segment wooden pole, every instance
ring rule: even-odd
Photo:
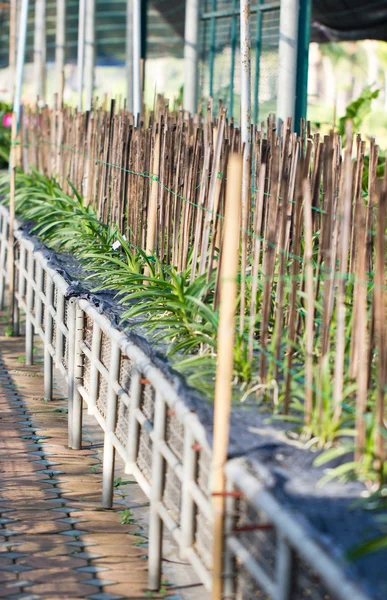
[[[304,256],[305,258],[305,268],[306,308],[306,353],[305,376],[305,425],[311,422],[313,407],[313,345],[314,323],[314,299],[313,276],[313,242],[312,219],[312,206],[310,186],[309,180],[305,180],[303,185],[304,197],[304,208],[305,244]]]
[[[225,488],[225,480],[224,467],[227,457],[229,434],[229,426],[232,396],[233,359],[235,331],[235,317],[237,298],[237,279],[239,260],[239,249],[241,206],[242,172],[242,158],[237,155],[232,155],[228,170],[224,232],[222,251],[220,291],[220,311],[217,346],[218,350],[215,391],[212,478],[214,529],[213,560],[213,577],[212,600],[220,600],[222,596],[223,546],[223,531],[225,500],[224,496]]]
[[[375,407],[375,424],[374,428],[375,444],[375,453],[377,457],[377,464],[381,477],[380,483],[382,483],[383,464],[386,459],[386,412],[385,408],[386,400],[387,374],[387,344],[385,274],[386,241],[385,237],[387,217],[387,176],[385,173],[384,186],[381,181],[378,193],[378,207],[375,251],[376,257],[375,261],[374,296],[375,318],[375,333],[377,354],[378,358],[377,367],[377,391]]]
[[[336,305],[336,348],[334,382],[334,420],[337,422],[341,415],[344,378],[345,342],[345,327],[346,309],[345,305],[346,277],[348,266],[348,257],[350,238],[352,193],[352,173],[351,166],[352,144],[352,123],[347,120],[346,127],[346,147],[344,159],[343,180],[342,217],[340,233],[339,270],[339,275]]]
[[[157,211],[157,204],[159,184],[159,173],[160,151],[161,132],[159,131],[155,133],[155,141],[153,161],[153,167],[151,188],[148,213],[148,221],[146,243],[146,253],[149,254],[154,253],[156,233]],[[147,266],[143,274],[150,275]]]

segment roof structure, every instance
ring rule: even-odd
[[[387,41],[387,0],[313,0],[312,19],[312,30],[311,34],[312,40],[320,42],[372,39]]]
[[[321,42],[369,39],[387,40],[387,0],[313,0],[311,40]],[[183,57],[184,47],[185,0],[143,0],[143,4],[147,6],[147,27],[146,54],[148,58],[167,56]],[[96,0],[96,18],[97,60],[99,64],[121,64],[125,61],[126,0],[113,0],[108,3],[104,0]],[[77,51],[78,19],[78,0],[69,0],[66,4],[67,15],[66,20],[67,24],[66,61],[76,61]],[[47,0],[47,59],[54,60],[56,15],[55,0]],[[8,59],[8,10],[0,10],[1,33],[0,38],[0,67],[6,66]],[[31,0],[30,5],[27,45],[27,62],[32,60],[34,7],[35,1]],[[217,4],[223,8],[232,8],[233,0],[218,0]],[[203,0],[203,10],[209,1]],[[272,0],[263,0],[263,4],[272,2]],[[253,7],[258,0],[252,0]]]

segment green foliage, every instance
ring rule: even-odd
[[[215,304],[216,272],[196,277],[191,281],[191,263],[184,272],[162,262],[154,255],[148,255],[120,234],[117,227],[101,223],[94,208],[86,205],[81,195],[71,185],[71,195],[64,193],[55,178],[47,178],[35,171],[28,174],[17,172],[16,199],[16,213],[35,224],[33,231],[52,249],[74,253],[83,262],[92,290],[112,290],[124,309],[122,320],[147,332],[153,341],[159,343],[175,368],[184,375],[189,384],[209,398],[213,397],[216,371],[217,349],[218,310],[213,308]],[[320,357],[323,308],[321,291],[315,302],[314,369],[313,407],[310,421],[305,425],[305,373],[306,341],[302,333],[292,342],[293,360],[290,395],[291,411],[285,419],[292,425],[293,431],[307,446],[327,449],[317,460],[320,465],[353,452],[352,438],[355,434],[355,384],[345,375],[340,419],[334,418],[333,354]],[[246,283],[244,326],[237,316],[234,349],[234,397],[238,400],[254,400],[277,412],[281,410],[284,394],[284,380],[287,374],[288,328],[287,318],[283,319],[284,326],[279,334],[275,323],[278,283],[276,275],[269,299],[271,306],[267,329],[267,344],[262,348],[260,335],[262,314],[259,308],[254,318],[253,339],[249,340],[250,323],[249,312],[252,290],[251,265],[248,265]],[[361,464],[352,460],[327,473],[325,481],[336,477],[347,479],[356,476],[373,481],[384,481],[375,470],[373,400],[370,393],[367,420],[367,449]],[[349,279],[346,284],[346,361],[349,355],[352,323],[353,281]],[[305,293],[301,280],[298,284],[296,302],[297,329],[302,331],[306,314]],[[291,262],[289,258],[284,272],[283,305],[287,311],[293,281],[289,276]],[[313,236],[314,285],[317,290],[317,276],[323,289],[324,274],[317,271],[319,234]],[[265,277],[259,270],[257,295],[254,300],[257,307],[262,306]],[[264,356],[267,362],[268,376],[263,382],[259,378],[260,362]],[[10,190],[8,176],[0,179],[0,195],[6,196]],[[331,341],[335,338],[336,316],[334,307],[330,324]],[[114,483],[115,488],[129,484],[118,477]],[[305,273],[301,272],[297,277],[303,278]],[[278,257],[275,273],[278,273]]]
[[[115,488],[119,488],[119,487],[132,484],[133,482],[123,480],[121,477],[118,477],[114,479],[113,487]]]
[[[12,107],[4,102],[0,102],[0,169],[4,169],[8,167],[11,141],[11,127],[4,127],[3,122],[3,118],[6,113],[12,112]]]
[[[120,524],[133,524],[134,522],[133,516],[130,510],[131,509],[124,509],[126,510],[119,512],[120,516],[119,520]]]
[[[363,194],[368,194],[369,168],[369,155],[364,157],[364,166],[362,180],[362,188]],[[386,160],[386,155],[382,153],[378,155],[378,159],[376,172],[377,178],[383,178],[384,176]]]
[[[363,90],[358,98],[352,102],[347,106],[345,115],[339,120],[338,133],[343,136],[345,135],[345,124],[347,120],[352,120],[353,124],[354,130],[358,131],[365,118],[370,114],[371,110],[372,100],[377,98],[379,94],[379,90],[372,90],[372,86],[366,86]]]
[[[351,548],[347,554],[347,558],[352,561],[360,559],[369,554],[374,554],[378,552],[384,552],[387,548],[387,514],[384,513],[377,516],[376,519],[380,525],[382,532],[381,534],[357,545]],[[387,498],[384,496],[384,512],[386,507]],[[386,486],[383,490],[387,492]]]

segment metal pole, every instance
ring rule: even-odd
[[[216,18],[212,15],[210,25],[210,37],[209,60],[209,94],[210,98],[213,98],[214,90],[214,78],[215,56],[215,52],[216,30]],[[217,0],[212,0],[211,7],[212,13],[216,12],[217,6]]]
[[[166,416],[166,404],[160,392],[156,390],[155,411],[153,437],[152,462],[152,478],[149,521],[149,539],[148,562],[148,589],[154,591],[160,589],[161,577],[162,549],[163,523],[159,513],[158,508],[163,496],[163,491],[165,479],[165,462],[163,456],[160,451],[160,447],[165,440]]]
[[[103,460],[103,480],[102,503],[103,508],[111,508],[113,503],[114,484],[115,448],[113,444],[114,435],[117,419],[117,395],[115,390],[115,386],[119,376],[120,362],[120,349],[116,343],[112,343],[109,374],[107,397],[106,421],[104,441]]]
[[[29,366],[33,364],[34,329],[32,321],[33,304],[34,298],[33,291],[34,267],[34,261],[33,250],[28,250],[27,269],[27,274],[26,283],[27,287],[26,298],[26,312],[25,335],[25,351],[26,353],[25,364]]]
[[[86,110],[90,110],[92,104],[95,76],[95,0],[86,0],[85,31],[85,55],[84,59],[85,67],[85,106]]]
[[[16,53],[16,46],[17,38],[16,34],[17,28],[17,0],[10,0],[10,23],[9,56],[9,84],[11,103],[13,100],[15,85],[15,75]]]
[[[126,19],[126,70],[127,92],[127,111],[132,114],[133,110],[133,0],[127,0]]]
[[[256,15],[256,42],[255,46],[256,50],[255,78],[254,85],[254,93],[253,97],[254,105],[254,123],[257,124],[259,115],[259,96],[260,74],[261,51],[262,31],[262,12],[260,9],[261,3],[262,5],[262,0],[258,0],[258,9]]]
[[[45,25],[46,15],[46,0],[36,0],[35,7],[35,17],[34,40],[34,59],[35,81],[35,96],[45,102],[45,80],[46,44],[46,29]]]
[[[141,0],[133,0],[133,75],[133,112],[136,117],[141,114],[142,110],[141,68]]]
[[[53,394],[53,358],[50,349],[53,339],[53,317],[49,307],[53,306],[54,298],[54,287],[53,280],[47,275],[45,310],[45,329],[44,352],[44,398],[47,400],[52,400]],[[69,410],[71,401],[69,396]]]
[[[295,112],[297,69],[298,24],[299,20],[299,0],[282,0],[280,11],[280,28],[279,51],[278,87],[277,100],[277,118],[285,121],[289,116],[294,120]]]
[[[233,117],[234,107],[234,91],[235,69],[235,63],[237,40],[237,14],[235,14],[237,11],[237,6],[238,0],[233,0],[233,13],[231,27],[231,63],[230,76],[229,99],[229,116]]]
[[[298,131],[301,119],[306,119],[307,113],[308,79],[309,55],[309,51],[311,24],[312,3],[311,0],[300,0],[300,5],[298,31],[297,64],[296,100],[295,105],[295,129]]]
[[[56,75],[58,79],[57,88],[61,91],[62,79],[64,75],[65,59],[66,26],[66,7],[65,0],[57,0],[56,11],[56,34],[55,59]]]
[[[242,144],[250,144],[251,107],[251,52],[250,29],[250,0],[240,0],[240,32],[241,54],[241,138]]]
[[[26,41],[28,18],[29,0],[22,0],[19,31],[16,68],[16,78],[14,102],[14,113],[16,114],[17,130],[19,126],[20,116],[21,93],[22,87],[25,54]]]
[[[78,110],[82,112],[83,102],[83,95],[84,73],[85,45],[85,20],[86,4],[86,0],[79,0],[79,13],[78,36],[78,53],[77,64],[78,68],[77,77],[78,103]]]
[[[82,383],[82,362],[80,344],[83,340],[84,322],[84,314],[76,302],[75,307],[75,337],[73,362],[74,366],[73,399],[72,426],[72,448],[78,450],[82,448],[82,398],[78,389],[78,385]],[[70,339],[70,328],[69,331],[69,335],[68,342]]]
[[[197,99],[198,77],[198,45],[199,23],[199,0],[186,0],[185,30],[184,53],[184,109],[194,115],[197,111]]]

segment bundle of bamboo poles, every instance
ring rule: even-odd
[[[366,414],[374,413],[374,447],[380,465],[386,460],[386,425],[385,400],[387,381],[386,308],[386,247],[387,169],[383,179],[378,182],[379,149],[372,138],[368,156],[365,142],[348,127],[344,141],[334,132],[327,136],[311,135],[309,124],[301,123],[301,135],[292,132],[290,120],[277,129],[274,118],[252,128],[251,148],[242,147],[240,132],[221,108],[216,119],[209,108],[204,119],[170,111],[161,99],[147,121],[135,122],[132,115],[112,101],[110,106],[97,106],[85,114],[69,108],[24,109],[21,128],[21,162],[25,171],[35,167],[44,174],[57,176],[65,191],[71,182],[97,211],[101,222],[116,224],[131,243],[181,271],[190,268],[191,282],[199,275],[220,273],[229,156],[243,153],[245,166],[241,194],[241,220],[239,228],[239,259],[237,328],[247,361],[252,367],[257,390],[274,381],[280,390],[282,411],[288,413],[294,398],[302,395],[305,426],[321,421],[327,409],[326,372],[332,386],[328,392],[334,422],[341,421],[346,388],[354,382],[350,394],[356,410],[356,453],[361,458],[367,443]],[[219,295],[219,276],[216,277],[215,300]]]

